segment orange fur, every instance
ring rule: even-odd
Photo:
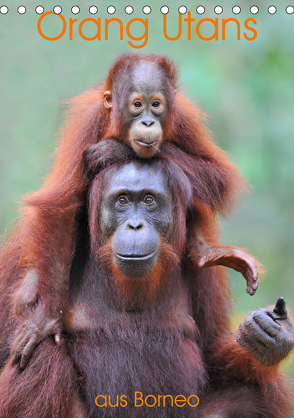
[[[99,251],[99,259],[104,266],[110,267],[114,283],[119,297],[123,307],[128,310],[132,309],[136,310],[139,306],[141,310],[160,299],[165,288],[165,279],[170,271],[179,263],[179,258],[173,247],[162,240],[161,241],[157,262],[153,269],[143,278],[139,280],[133,280],[126,277],[115,265],[113,257],[112,244],[112,240],[109,239],[108,243],[101,247]]]
[[[111,136],[123,142],[121,113],[129,84],[123,83],[139,60],[154,63],[165,75],[169,89],[167,93],[170,106],[170,116],[164,135],[164,141],[158,158],[166,162],[168,182],[173,191],[177,212],[175,216],[175,231],[171,241],[172,249],[162,242],[160,259],[151,275],[139,282],[130,281],[117,272],[111,261],[109,245],[103,249],[102,260],[107,260],[114,275],[116,288],[127,308],[132,304],[158,301],[164,291],[164,278],[167,272],[165,267],[177,264],[176,253],[180,260],[182,288],[189,289],[190,313],[197,327],[197,356],[193,357],[201,365],[203,360],[209,372],[218,371],[227,382],[231,395],[240,383],[254,390],[259,384],[264,397],[269,387],[277,405],[275,410],[272,402],[260,417],[285,417],[289,406],[288,389],[276,367],[265,367],[260,365],[240,348],[229,334],[230,328],[229,322],[230,294],[227,275],[223,267],[212,267],[208,269],[191,268],[187,260],[192,238],[198,230],[210,244],[217,245],[218,241],[217,213],[227,214],[245,183],[225,153],[212,143],[210,131],[202,124],[206,116],[178,91],[175,68],[167,58],[157,55],[143,56],[124,53],[113,65],[106,80],[97,87],[71,100],[66,122],[60,131],[61,141],[55,155],[56,159],[51,172],[42,189],[26,199],[23,215],[4,244],[0,254],[0,288],[3,299],[0,312],[0,321],[3,326],[0,331],[1,354],[5,360],[9,352],[8,342],[16,322],[12,312],[11,301],[27,270],[32,266],[39,274],[38,296],[50,316],[53,311],[63,310],[67,305],[69,271],[73,254],[79,214],[82,206],[87,200],[87,182],[84,176],[84,151],[90,146]],[[2,395],[1,404],[5,404],[11,416],[41,417],[56,413],[61,417],[69,417],[67,405],[60,398],[60,382],[66,375],[68,383],[64,390],[68,402],[77,397],[77,391],[72,395],[74,375],[64,345],[59,351],[50,341],[50,337],[38,347],[34,357],[33,367],[21,374],[6,365],[0,389]],[[90,235],[95,255],[104,238],[99,235],[99,189],[95,196],[90,193],[96,215],[90,214]],[[103,105],[103,92],[113,90],[113,107],[107,110]],[[26,415],[12,409],[19,408],[23,398],[26,402]],[[33,400],[34,385],[39,388],[38,406]],[[48,352],[56,373],[48,373]],[[196,223],[196,229],[189,233],[189,241],[187,246],[187,229]],[[44,400],[44,410],[39,410],[39,398]],[[40,373],[34,374],[36,365]],[[182,184],[178,179],[181,172]],[[90,348],[95,347],[92,339]],[[43,388],[43,375],[46,379]],[[100,189],[102,183],[96,183]]]
[[[84,176],[84,168],[83,153],[86,148],[110,136],[115,137],[122,141],[121,134],[121,113],[128,90],[129,73],[136,64],[142,61],[151,62],[165,74],[168,88],[166,92],[170,115],[164,134],[165,144],[175,144],[180,148],[175,151],[168,147],[162,147],[160,157],[175,161],[191,179],[195,189],[194,194],[205,207],[214,212],[226,213],[243,183],[234,165],[228,161],[226,154],[211,142],[209,130],[203,124],[204,114],[194,106],[190,100],[182,95],[177,87],[176,70],[172,63],[165,57],[158,55],[145,55],[123,54],[113,65],[105,81],[95,88],[68,101],[69,109],[66,113],[67,118],[60,132],[61,142],[55,153],[55,163],[41,190],[26,198],[22,217],[16,227],[22,237],[21,254],[18,263],[25,272],[32,267],[37,270],[39,277],[38,293],[50,310],[58,311],[63,310],[67,302],[68,277],[76,233],[77,217],[84,199],[87,186]],[[105,91],[112,91],[113,105],[111,109],[106,109],[103,104],[103,95]],[[185,244],[185,233],[179,239],[179,247]],[[178,216],[181,225],[186,214],[184,212]],[[121,82],[125,76],[126,83]],[[211,173],[210,178],[206,176]]]

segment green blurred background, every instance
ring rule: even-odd
[[[37,2],[28,0],[23,3],[28,11],[22,16],[15,11],[20,2],[9,1],[9,14],[0,16],[0,68],[1,82],[0,107],[0,234],[12,226],[18,215],[19,203],[24,195],[40,187],[50,168],[52,161],[50,156],[55,149],[56,133],[62,121],[62,106],[60,101],[83,92],[105,76],[113,60],[121,53],[127,51],[164,53],[173,59],[181,70],[180,83],[186,94],[191,98],[209,115],[208,124],[215,135],[216,142],[229,153],[253,187],[250,194],[245,196],[234,217],[222,221],[224,244],[245,247],[263,263],[267,271],[266,276],[255,296],[251,297],[245,292],[245,282],[241,275],[231,273],[235,304],[232,319],[236,326],[249,310],[273,304],[278,296],[285,296],[289,309],[294,312],[293,290],[294,242],[294,59],[293,39],[294,35],[293,15],[285,14],[287,3],[279,0],[277,13],[271,16],[267,11],[268,3],[259,1],[259,14],[252,16],[248,1],[236,2],[243,9],[239,15],[233,15],[231,10],[236,0],[223,3],[204,1],[206,12],[201,16],[197,15],[194,1],[139,1],[127,3],[123,1],[85,1],[77,3],[60,0],[56,3],[48,0]],[[118,23],[112,23],[109,39],[104,40],[104,23],[102,27],[102,40],[88,42],[81,39],[75,26],[71,42],[67,31],[62,39],[52,42],[44,40],[37,32],[37,15],[34,8],[40,4],[48,11],[59,4],[67,21],[71,17],[80,20],[87,18],[120,18],[124,24],[124,40],[119,40]],[[200,18],[235,18],[240,21],[242,35],[243,23],[247,18],[256,18],[258,36],[254,41],[236,40],[235,23],[228,24],[225,41],[202,41],[196,36],[195,27]],[[165,3],[171,8],[168,17],[168,36],[176,36],[178,32],[178,7],[184,4],[197,21],[192,23],[192,39],[187,41],[187,25],[183,24],[182,37],[176,41],[167,41],[163,35],[160,8]],[[135,49],[128,45],[125,25],[132,18],[149,18],[148,44],[142,49]],[[47,36],[56,36],[62,30],[60,17],[48,16],[41,25]],[[133,23],[130,32],[139,38],[144,32],[142,23]],[[85,36],[94,36],[97,29],[91,23],[83,27]],[[283,366],[294,378],[294,355]],[[135,7],[132,16],[125,15],[124,8],[128,3]],[[224,6],[224,12],[218,16],[212,11],[217,4]],[[93,3],[99,8],[98,14],[93,16],[87,11]],[[142,13],[142,6],[151,5],[152,11],[148,17]],[[105,10],[111,4],[116,7],[116,13],[110,17]],[[76,4],[82,9],[78,15],[73,15],[69,9]],[[209,37],[213,32],[209,24],[203,30]]]

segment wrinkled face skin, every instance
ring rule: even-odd
[[[163,134],[167,120],[168,114],[166,99],[161,90],[164,82],[163,75],[156,65],[149,63],[141,63],[130,75],[132,78],[132,88],[124,106],[123,115],[124,138],[139,156],[144,158],[148,158],[156,154],[161,144],[163,138]],[[112,106],[108,99],[107,93],[111,94],[111,92],[106,92],[104,96],[106,100],[104,102],[106,107]]]
[[[128,164],[114,172],[107,178],[106,185],[102,198],[100,217],[101,231],[106,240],[112,239],[112,251],[114,264],[126,277],[135,280],[145,277],[155,265],[157,260],[161,242],[161,238],[168,241],[172,231],[173,221],[173,213],[172,196],[168,189],[164,173],[158,169],[156,162],[149,164],[137,161]]]

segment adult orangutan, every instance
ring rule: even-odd
[[[294,343],[293,325],[287,314],[284,300],[280,298],[274,308],[261,309],[250,314],[240,327],[238,338],[231,333],[228,316],[230,297],[225,270],[219,266],[203,269],[195,268],[188,259],[185,238],[195,221],[194,184],[177,163],[183,157],[179,154],[172,160],[168,157],[154,157],[148,160],[126,159],[101,171],[91,183],[88,202],[80,213],[78,237],[71,269],[69,292],[69,309],[64,312],[64,337],[57,347],[49,336],[34,350],[30,363],[24,371],[12,366],[6,352],[1,361],[6,364],[0,376],[0,418],[49,418],[154,417],[283,418],[288,417],[291,404],[289,390],[277,365],[290,353]],[[9,294],[14,288],[8,281],[3,288],[0,313],[2,327],[8,329],[8,339],[16,326],[12,313],[7,309],[7,318],[3,317],[3,305],[10,303]],[[204,226],[214,235],[214,223],[207,219]],[[26,311],[27,316],[35,316],[34,311]],[[28,284],[34,287],[34,280],[29,279]]]
[[[240,249],[222,247],[210,228],[206,228],[207,220],[215,225],[217,213],[226,214],[243,183],[233,164],[229,162],[225,154],[209,140],[209,133],[202,123],[204,115],[178,91],[175,68],[168,59],[160,55],[148,55],[124,54],[115,61],[105,81],[96,88],[72,100],[67,120],[61,132],[62,139],[57,154],[57,160],[42,190],[27,198],[24,214],[16,228],[16,236],[21,245],[20,255],[16,262],[25,282],[14,295],[14,311],[16,316],[26,318],[25,312],[33,307],[36,316],[22,322],[15,335],[11,348],[14,353],[14,362],[20,361],[20,368],[24,368],[35,345],[51,333],[55,335],[55,341],[59,342],[68,300],[68,276],[73,254],[79,212],[84,201],[89,180],[83,168],[83,158],[86,151],[86,160],[94,162],[100,154],[106,141],[105,148],[111,151],[104,154],[104,165],[112,164],[120,150],[122,144],[128,144],[127,153],[136,153],[140,158],[148,159],[158,153],[173,160],[181,154],[180,165],[193,181],[193,194],[195,214],[187,249],[195,266],[206,267],[218,264],[233,268],[242,273],[247,281],[247,292],[253,295],[258,286],[256,262]],[[35,292],[27,292],[27,283],[29,288],[34,284]],[[11,245],[7,242],[5,252],[10,251]],[[185,237],[180,237],[182,243]]]

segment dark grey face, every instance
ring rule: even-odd
[[[108,240],[112,235],[112,247],[115,266],[127,277],[136,280],[144,277],[155,265],[158,257],[160,245],[160,237],[167,238],[173,225],[172,195],[168,189],[165,175],[156,162],[145,163],[137,161],[126,164],[124,167],[111,172],[107,178],[105,190],[102,197],[101,212],[101,232]]]
[[[124,111],[123,118],[128,128],[128,141],[137,154],[143,157],[148,158],[155,154],[160,146],[163,138],[163,132],[167,119],[167,106],[166,99],[162,92],[162,87],[164,82],[162,73],[156,66],[149,63],[143,63],[136,68],[132,75],[132,90],[130,94]]]

